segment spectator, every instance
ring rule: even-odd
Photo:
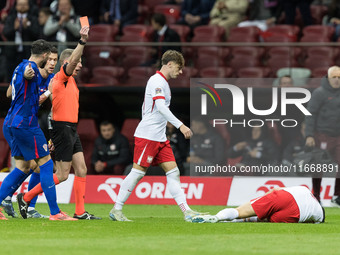
[[[289,165],[293,164],[294,157],[299,153],[303,151],[304,151],[305,143],[305,125],[303,122],[301,125],[301,129],[297,136],[289,141],[283,152],[282,160],[282,164],[285,165]]]
[[[170,145],[172,149],[179,169],[183,176],[184,172],[184,168],[183,164],[186,160],[189,150],[188,143],[186,139],[181,135],[179,130],[175,128],[172,124],[168,122],[167,124],[167,128],[166,132],[167,138],[170,142]]]
[[[162,42],[166,43],[171,42],[175,42],[180,43],[180,37],[177,32],[169,28],[166,24],[166,18],[163,14],[157,13],[152,16],[151,20],[151,24],[154,30],[155,30],[152,36],[153,40],[153,42]],[[146,66],[155,65],[153,66],[159,67],[160,65],[160,61],[163,54],[168,50],[176,50],[180,52],[181,52],[181,47],[179,46],[173,46],[164,45],[160,46],[152,47],[151,52],[151,59],[149,60],[145,63],[142,65]]]
[[[47,37],[52,39],[52,41],[57,41],[61,43],[70,42],[78,41],[80,37],[79,36],[79,31],[81,27],[79,21],[79,16],[77,16],[71,3],[70,0],[59,0],[58,4],[58,8],[57,12],[49,17],[44,27],[44,35]],[[58,51],[59,53],[66,48],[66,45],[60,45],[58,47]]]
[[[321,149],[328,151],[336,163],[340,165],[340,107],[339,109],[340,101],[340,66],[333,66],[328,69],[328,75],[322,79],[321,86],[313,91],[312,95],[307,108],[311,115],[307,116],[305,120],[306,126],[306,146],[313,147],[315,146]],[[334,190],[334,195],[331,201],[335,205],[340,206],[340,178],[336,178]],[[313,178],[313,186],[314,196],[320,201],[321,178]]]
[[[279,78],[279,87],[293,87],[294,85],[293,78],[292,80],[291,76],[287,75],[285,75]]]
[[[215,0],[184,0],[182,4],[181,13],[181,18],[178,23],[190,26],[191,30],[192,30],[197,26],[203,25],[207,25],[209,22],[209,15],[212,8],[215,2]]]
[[[275,144],[272,140],[268,138],[265,126],[261,127],[253,127],[251,130],[251,136],[248,140],[238,143],[229,149],[229,157],[234,158],[242,156],[242,159],[240,165],[252,165],[271,164],[273,165],[277,163],[278,155],[278,150]]]
[[[211,128],[209,123],[204,120],[196,118],[192,120],[191,124],[191,128],[194,134],[190,142],[190,150],[189,155],[187,158],[187,163],[193,164],[204,165],[220,164],[221,165],[227,162],[225,150],[225,143],[222,137]],[[186,170],[188,173],[188,168],[186,163]]]
[[[327,24],[335,27],[335,35],[334,40],[337,41],[340,35],[340,2],[336,0],[333,0],[331,4],[329,5],[329,9],[327,17]]]
[[[29,4],[29,0],[17,0],[15,7],[10,13],[6,19],[5,25],[3,31],[4,36],[10,41],[15,42],[15,46],[11,45],[5,47],[5,52],[7,63],[7,73],[8,75],[12,73],[17,65],[23,60],[21,59],[27,59],[30,55],[30,45],[24,46],[22,42],[29,41],[33,41],[38,39],[39,35],[39,28],[37,7]],[[7,76],[7,82],[10,82],[11,77]]]
[[[48,7],[44,7],[39,10],[39,15],[38,19],[40,31],[39,29],[39,37],[46,40],[51,41],[51,40],[52,39],[48,40],[50,38],[46,38],[46,36],[44,34],[44,27],[48,19],[52,13]]]
[[[100,124],[100,131],[101,135],[96,139],[92,156],[92,164],[94,165],[94,169],[97,174],[122,174],[125,166],[131,163],[130,155],[129,146],[127,138],[118,132],[118,131],[112,123],[107,121],[105,121]]]
[[[302,19],[303,19],[304,26],[307,26],[312,25],[313,22],[311,14],[310,7],[312,0],[284,0],[282,2],[285,14],[285,23],[291,25],[295,25],[296,9],[298,7],[300,11]]]
[[[1,10],[0,13],[0,17],[1,23],[4,23],[10,11],[11,10],[12,10],[16,2],[16,0],[7,0],[4,2],[5,1],[1,1],[0,5],[2,6],[0,6]]]
[[[251,26],[256,26],[263,31],[267,30],[267,28],[275,24],[280,17],[282,12],[282,6],[281,1],[277,0],[251,0],[250,3],[249,7],[249,11],[248,20],[243,22],[239,23],[238,27]]]
[[[137,23],[138,13],[138,0],[102,0],[100,11],[100,22],[108,24],[114,24],[119,26],[121,30],[124,26]]]
[[[247,10],[248,6],[248,1],[246,0],[217,0],[215,4],[210,13],[210,19],[211,17],[210,24],[213,25],[217,25],[223,27],[226,31],[226,35],[228,35],[231,28],[236,26],[245,18],[245,14]]]

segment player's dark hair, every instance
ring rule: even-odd
[[[166,65],[171,61],[175,63],[176,64],[178,64],[180,69],[182,69],[185,63],[185,61],[183,55],[179,52],[175,50],[167,50],[163,55],[161,61],[162,65]]]
[[[45,14],[46,15],[51,15],[52,13],[49,7],[44,7],[40,9],[39,10],[39,14],[41,12]]]
[[[101,122],[100,125],[100,126],[113,125],[111,126],[115,127],[113,123],[107,120],[105,120]]]
[[[54,46],[53,45],[50,51],[50,53],[58,54],[58,49]]]
[[[73,53],[73,49],[67,49],[63,50],[61,54],[59,59],[61,64],[62,65],[63,65],[65,60],[69,58],[72,54]]]
[[[48,42],[42,39],[40,39],[33,42],[31,48],[31,54],[34,55],[40,55],[45,53],[49,53],[50,52],[52,47],[51,43]]]
[[[152,17],[152,20],[156,23],[160,25],[162,28],[166,23],[166,18],[164,14],[159,13],[155,13]]]

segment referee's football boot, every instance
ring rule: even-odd
[[[74,214],[73,218],[75,218],[79,220],[99,220],[102,218],[92,215],[94,214],[91,214],[86,211],[84,213],[80,215]]]
[[[8,216],[10,216],[14,218],[18,218],[18,215],[16,211],[14,210],[12,202],[9,198],[8,200],[3,200],[1,204],[1,206],[4,210]]]
[[[20,213],[23,218],[23,219],[27,219],[27,213],[28,205],[29,205],[25,200],[24,202],[23,196],[24,198],[24,193],[19,193],[17,196],[18,205],[19,207],[19,211]]]

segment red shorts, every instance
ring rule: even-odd
[[[293,196],[288,192],[284,190],[276,190],[261,197],[251,200],[251,204],[256,214],[260,220],[266,219],[270,222],[299,223],[300,214],[298,206]]]
[[[153,141],[141,138],[135,137],[135,141],[134,154],[133,162],[143,167],[148,167],[151,165],[155,166],[161,163],[166,162],[175,161],[175,159],[169,140],[162,142]]]

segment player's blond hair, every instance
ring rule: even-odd
[[[166,65],[167,64],[171,61],[175,63],[176,64],[178,64],[180,69],[182,69],[184,67],[185,61],[183,55],[179,52],[175,50],[167,50],[163,55],[161,61],[162,65]]]
[[[60,58],[60,62],[62,66],[63,65],[65,60],[66,60],[72,55],[73,51],[73,49],[66,49],[64,50],[63,50],[61,54],[59,60]]]

